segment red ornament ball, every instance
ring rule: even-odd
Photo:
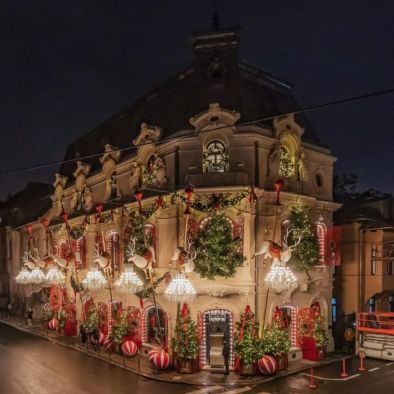
[[[138,349],[138,348],[135,342],[131,340],[126,340],[122,345],[122,351],[123,355],[129,357],[135,355]]]
[[[258,362],[258,367],[260,372],[264,375],[272,375],[276,373],[277,371],[277,363],[274,357],[268,355],[264,355]]]
[[[167,351],[162,350],[157,353],[156,354],[153,360],[153,362],[157,369],[162,370],[166,369],[170,366],[171,360],[169,355]]]
[[[149,361],[151,361],[153,363],[157,353],[159,353],[159,350],[155,349],[154,349],[150,351],[149,350],[148,357]]]
[[[48,328],[51,330],[56,330],[58,327],[58,321],[55,317],[51,319],[48,323]]]

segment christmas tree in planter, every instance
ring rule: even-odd
[[[237,267],[241,266],[244,260],[241,251],[240,253],[241,238],[233,238],[231,225],[227,218],[221,213],[215,213],[210,218],[205,228],[200,231],[195,240],[195,245],[197,252],[197,256],[194,261],[195,265],[195,271],[203,277],[214,280],[215,276],[232,277],[236,274]]]
[[[241,375],[254,375],[255,365],[262,354],[261,347],[259,345],[259,340],[258,336],[259,328],[259,324],[255,321],[255,317],[251,310],[249,305],[247,305],[245,311],[241,316],[241,320],[236,323],[236,331],[234,339],[234,345],[237,356],[235,367],[239,371]]]
[[[112,326],[110,336],[109,334],[109,339],[115,344],[117,348],[123,343],[124,339],[128,334],[128,321],[127,316],[124,312],[122,314]],[[120,353],[120,349],[116,349],[119,351]]]
[[[177,364],[181,373],[191,373],[198,357],[199,345],[199,340],[196,322],[192,320],[189,307],[185,302],[181,310],[179,305],[178,308],[177,318],[174,335],[171,342],[171,346],[173,354],[177,361]]]
[[[301,238],[301,241],[295,246],[290,263],[297,271],[306,271],[315,265],[319,262],[319,249],[318,240],[314,232],[314,227],[306,207],[302,200],[297,200],[290,210],[289,223],[290,221],[289,228],[294,231],[289,233],[288,242],[290,244],[294,244],[296,239]]]
[[[276,359],[279,370],[283,369],[287,367],[287,353],[289,352],[291,344],[288,333],[284,325],[283,320],[277,310],[271,324],[263,330],[261,341],[261,348],[263,353],[272,356]]]

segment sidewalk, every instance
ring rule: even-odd
[[[136,374],[147,378],[165,382],[170,382],[188,384],[195,386],[241,386],[261,383],[266,382],[300,372],[335,362],[339,362],[343,357],[351,358],[352,356],[335,353],[329,353],[325,360],[317,362],[302,360],[290,363],[288,369],[280,372],[273,376],[267,377],[258,375],[251,377],[243,377],[234,372],[227,376],[220,371],[205,371],[203,370],[193,374],[179,374],[175,371],[159,371],[153,368],[147,357],[141,355],[137,355],[133,357],[123,357],[122,355],[107,351],[102,348],[96,352],[91,345],[84,347],[81,346],[77,337],[66,337],[53,331],[43,329],[42,323],[27,326],[25,320],[14,316],[0,315],[0,321],[22,331],[44,338],[56,344],[70,348],[109,363],[128,370]]]

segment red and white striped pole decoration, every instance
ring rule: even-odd
[[[311,389],[316,389],[317,387],[317,386],[314,381],[314,370],[315,369],[311,368],[310,378],[310,382],[309,387]]]
[[[344,378],[348,377],[348,375],[346,371],[346,360],[344,357],[342,360],[342,370],[341,377]]]

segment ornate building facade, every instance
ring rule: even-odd
[[[332,223],[332,214],[339,206],[332,201],[332,178],[335,159],[328,148],[320,141],[305,117],[292,115],[298,108],[287,83],[240,60],[238,56],[239,35],[236,29],[220,30],[197,34],[193,37],[194,61],[190,66],[167,82],[68,147],[65,159],[75,161],[65,163],[55,177],[51,208],[35,222],[7,231],[11,243],[14,272],[20,271],[22,261],[32,259],[43,267],[56,263],[66,275],[66,297],[74,299],[79,319],[83,314],[80,303],[91,297],[96,305],[107,305],[112,298],[108,319],[115,313],[114,304],[138,310],[143,346],[150,347],[159,327],[166,342],[173,335],[178,304],[169,301],[164,295],[168,280],[167,272],[174,276],[179,262],[179,252],[186,254],[195,234],[204,229],[210,219],[210,208],[224,211],[234,238],[240,239],[240,251],[244,260],[237,268],[234,276],[216,276],[209,280],[188,265],[188,276],[198,295],[190,305],[193,316],[197,320],[201,336],[200,361],[202,368],[219,364],[213,333],[225,331],[232,339],[234,324],[248,304],[255,311],[257,319],[264,324],[271,321],[275,308],[283,309],[290,317],[289,330],[293,347],[290,360],[302,357],[297,345],[297,310],[318,304],[329,333],[331,326],[332,269],[325,259],[326,234]],[[263,256],[256,254],[263,242],[270,239],[281,245],[290,205],[301,199],[310,212],[320,244],[319,261],[307,272],[297,272],[298,287],[278,294],[268,290],[264,281],[270,269]],[[156,284],[157,312],[151,296],[120,293],[113,284],[119,277],[128,259],[127,249],[131,234],[135,239],[142,234],[149,257],[145,254],[147,266],[130,258],[142,271],[142,278]],[[90,268],[96,264],[110,280],[112,289],[86,290],[77,295],[71,281],[82,282]],[[41,289],[41,285],[30,285],[29,289],[18,286],[11,296],[15,298],[35,293]],[[276,203],[275,182],[284,179],[280,208]],[[136,219],[142,212],[144,219],[139,235],[135,233]],[[99,151],[103,152],[100,158],[85,158]],[[333,349],[332,338],[329,334],[328,348]],[[190,185],[194,195],[184,191]]]

